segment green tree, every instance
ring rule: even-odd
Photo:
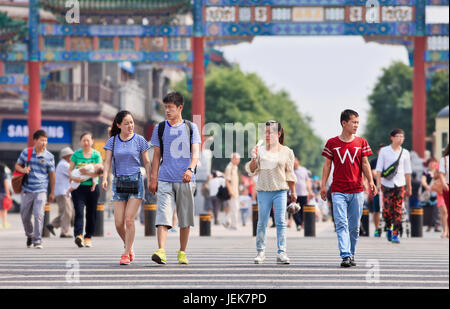
[[[397,128],[401,128],[406,131],[405,147],[411,150],[412,144],[412,100],[413,102],[412,87],[413,69],[407,65],[400,62],[395,62],[387,68],[384,68],[382,73],[368,98],[370,109],[367,124],[364,135],[374,149],[379,143],[390,144],[389,134],[392,129]],[[449,86],[448,72],[437,72],[432,78],[431,86],[427,93],[427,136],[430,136],[435,129],[435,116],[444,106],[448,105],[449,93]]]
[[[231,68],[214,66],[210,65],[205,76],[205,123],[217,123],[224,129],[226,123],[240,123],[244,125],[248,123],[264,123],[271,119],[279,121],[285,129],[285,144],[294,150],[295,156],[301,156],[302,164],[315,173],[319,173],[322,161],[321,154],[322,140],[314,134],[310,126],[311,119],[302,115],[286,91],[272,92],[262,80],[255,74],[246,74],[242,72],[239,66],[235,65]],[[192,94],[187,88],[186,79],[173,86],[175,90],[181,92],[185,99],[185,106],[183,112],[183,118],[191,119]],[[228,163],[229,159],[213,158],[213,168],[223,170]],[[250,159],[244,156],[240,167]],[[246,136],[244,144],[247,151],[248,136]],[[241,155],[247,156],[247,153]]]

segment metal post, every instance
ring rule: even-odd
[[[200,224],[200,236],[211,236],[211,224],[212,218],[211,214],[202,214],[199,216]]]
[[[97,206],[96,215],[96,219],[95,228],[93,236],[103,237],[104,235],[104,205],[103,203],[99,203]]]
[[[155,236],[156,234],[155,219],[156,221],[156,204],[145,204],[144,207],[144,220],[145,232],[145,236]]]
[[[315,211],[315,206],[304,206],[303,210],[304,212],[304,236],[306,237],[310,236],[311,237],[315,237]]]
[[[423,237],[423,209],[421,208],[413,208],[410,213],[411,233],[411,237]]]

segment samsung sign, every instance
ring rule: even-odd
[[[26,120],[14,120],[6,119],[1,122],[0,138],[0,142],[26,143],[29,135],[28,126]],[[48,143],[59,143],[72,144],[72,127],[71,122],[55,121],[42,121],[42,125],[41,128],[47,132],[48,138]]]

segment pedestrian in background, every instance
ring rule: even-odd
[[[239,196],[240,202],[240,209],[242,224],[245,228],[252,206],[252,199],[247,188],[243,185],[240,191],[240,198]]]
[[[289,264],[290,260],[286,253],[286,221],[285,217],[287,206],[287,191],[291,190],[291,202],[297,202],[297,196],[295,186],[297,179],[294,172],[294,163],[295,157],[293,151],[288,147],[284,145],[284,130],[282,126],[279,122],[271,120],[266,123],[265,132],[265,136],[266,146],[260,149],[257,145],[252,151],[252,160],[246,164],[245,168],[250,176],[258,175],[258,179],[256,185],[258,204],[258,218],[256,242],[257,255],[253,262],[260,265],[265,260],[266,236],[266,231],[271,209],[274,208],[277,233],[277,264]]]
[[[443,197],[447,212],[447,226],[450,226],[449,223],[450,212],[449,211],[449,144],[448,144],[445,149],[442,155],[442,157],[440,161],[439,172],[440,177],[443,184]],[[448,238],[449,234],[447,233],[446,237]]]
[[[444,196],[443,197],[444,191],[444,183],[440,176],[439,168],[439,164],[436,160],[435,165],[435,171],[433,175],[433,182],[431,186],[431,190],[436,193],[437,197],[436,198],[436,205],[439,212],[442,229],[442,233],[441,238],[448,237],[449,233],[447,219],[448,221],[448,214],[446,208]]]
[[[437,205],[437,192],[431,189],[434,182],[435,175],[438,175],[438,166],[436,165],[437,161],[435,158],[429,158],[425,163],[426,168],[423,172],[421,179],[421,206],[425,209],[426,212],[431,214],[431,216],[425,216],[427,220],[424,221],[424,226],[427,226],[427,232],[430,232],[434,226],[436,232],[440,232],[438,223],[439,219],[439,211]]]
[[[211,198],[211,202],[213,207],[214,225],[219,225],[219,214],[221,210],[222,202],[222,201],[217,195],[219,191],[220,186],[221,187],[225,188],[226,187],[225,180],[222,173],[219,171],[213,170],[212,173],[212,177],[209,182],[209,189]]]
[[[107,177],[112,167],[114,178],[112,186],[113,198],[114,216],[116,229],[124,244],[124,252],[121,257],[120,261],[120,265],[129,265],[134,259],[133,245],[135,237],[135,218],[145,196],[144,181],[144,177],[141,173],[140,167],[142,162],[145,167],[148,176],[150,173],[150,161],[148,156],[149,144],[144,137],[134,132],[134,119],[132,115],[129,111],[120,111],[115,117],[111,127],[110,136],[104,148],[106,152],[105,164],[103,174],[102,188],[107,191],[108,185]],[[135,192],[124,192],[118,189],[121,182],[126,182],[131,185],[134,185]]]
[[[0,218],[2,221],[2,223],[0,223],[0,229],[4,228],[6,229],[10,228],[10,224],[7,221],[7,212],[8,210],[4,208],[3,204],[4,204],[4,198],[11,199],[11,194],[9,184],[9,182],[6,173],[4,164],[0,164]]]
[[[229,228],[232,230],[237,230],[237,225],[239,209],[240,202],[239,199],[239,173],[238,166],[240,162],[240,155],[237,153],[233,153],[230,162],[225,170],[225,174],[226,186],[229,192],[230,198],[228,201],[228,207],[229,207],[226,219],[225,227]]]
[[[411,175],[412,171],[409,151],[403,148],[402,145],[405,139],[405,132],[398,128],[391,131],[390,136],[392,144],[382,148],[379,153],[376,169],[377,173],[377,185],[379,190],[382,190],[383,196],[383,215],[387,228],[387,240],[394,243],[400,243],[398,236],[399,232],[402,228],[402,213],[404,198],[412,195]]]
[[[294,163],[294,172],[297,178],[297,181],[295,185],[297,194],[298,195],[297,202],[301,207],[299,212],[292,214],[297,227],[297,231],[300,231],[304,224],[303,219],[303,207],[308,204],[308,200],[316,197],[312,191],[312,184],[310,179],[308,170],[300,164],[300,159],[296,157]]]
[[[380,196],[381,192],[374,196],[369,189],[369,196],[368,207],[373,216],[373,221],[375,229],[374,237],[381,237],[382,231],[380,227],[381,202]],[[386,145],[380,144],[377,151],[377,157],[370,160],[370,164],[373,178],[375,185],[377,185],[377,179],[376,181],[377,176],[376,169],[377,162],[380,151]]]
[[[75,169],[79,169],[88,164],[97,164],[102,163],[102,158],[100,153],[92,147],[94,143],[92,133],[86,132],[80,136],[81,149],[74,152],[70,159],[69,176],[69,180],[81,183],[79,187],[71,193],[73,203],[75,212],[74,229],[75,244],[79,247],[92,247],[91,239],[95,230],[96,214],[99,195],[99,190],[98,185],[93,186],[93,179],[83,180],[72,176],[72,171]],[[98,177],[96,173],[91,173],[80,170],[81,174],[96,178],[95,183],[98,184]],[[84,220],[84,214],[85,212],[86,220],[85,233],[83,238]]]
[[[57,228],[61,228],[60,238],[71,238],[70,231],[70,226],[73,215],[73,207],[71,198],[66,195],[66,193],[70,185],[69,176],[70,158],[73,154],[73,150],[69,147],[64,147],[60,152],[60,160],[56,167],[55,200],[58,206],[58,216],[54,218],[52,222],[45,227],[54,235],[56,235],[54,229]]]
[[[15,166],[16,171],[27,174],[26,181],[22,182],[21,203],[21,216],[27,239],[26,243],[28,248],[32,245],[38,249],[42,249],[42,236],[44,225],[44,220],[45,206],[47,202],[47,191],[49,183],[50,185],[50,193],[48,201],[53,203],[55,194],[55,167],[54,156],[46,148],[48,141],[47,133],[43,130],[37,130],[33,135],[34,147],[25,149],[21,153]],[[31,220],[32,214],[34,217],[34,227]],[[30,159],[28,163],[29,151],[32,151]]]

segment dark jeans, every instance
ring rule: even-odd
[[[306,204],[307,206],[307,196],[298,196],[297,201],[297,203],[299,203],[301,207],[300,211],[294,214],[293,217],[296,224],[296,226],[301,226],[303,222],[303,208]]]
[[[215,196],[213,196],[212,198],[211,196],[211,201],[213,208],[214,224],[219,224],[219,221],[218,221],[220,209],[221,209],[222,201]]]
[[[95,229],[96,216],[97,204],[99,196],[99,189],[98,184],[92,193],[90,185],[80,185],[76,190],[72,192],[72,198],[75,211],[74,236],[76,237],[83,234],[84,218],[83,219],[84,212],[84,208],[86,205],[86,225],[84,238],[91,238],[94,233]]]

